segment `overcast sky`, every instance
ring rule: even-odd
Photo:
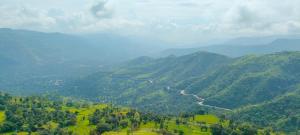
[[[50,32],[79,33],[111,32],[125,35],[142,36],[176,42],[182,41],[195,42],[206,40],[219,39],[231,37],[244,36],[279,35],[280,34],[298,34],[300,31],[300,0],[0,0],[0,27],[36,30]]]

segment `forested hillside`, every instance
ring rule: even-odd
[[[196,93],[206,98],[208,103],[209,103],[221,106],[225,106],[229,108],[235,108],[239,107],[243,105],[260,103],[266,101],[268,101],[278,96],[280,96],[288,92],[295,91],[297,86],[300,82],[299,83],[300,67],[300,52],[281,52],[283,53],[278,53],[261,56],[247,56],[236,59],[235,61],[222,68],[222,70],[216,70],[215,72],[191,81],[185,82],[186,85],[181,86],[192,92]]]
[[[299,130],[300,124],[300,98],[299,87],[298,90],[295,92],[288,93],[282,96],[280,96],[270,101],[255,105],[250,105],[237,110],[233,116],[233,120],[234,119],[241,121],[246,121],[251,122],[263,127],[270,126],[277,130],[281,130],[287,132],[295,131]]]
[[[141,98],[138,93],[142,93],[146,98],[148,94],[153,94],[153,92],[163,97],[175,93],[179,95],[180,90],[185,90],[189,93],[197,94],[205,99],[208,103],[229,108],[236,108],[243,105],[259,103],[270,100],[287,92],[293,91],[295,86],[298,85],[300,52],[285,52],[272,54],[261,56],[247,56],[239,58],[229,58],[225,56],[204,52],[200,52],[189,55],[178,57],[172,56],[160,59],[142,58],[137,59],[126,64],[112,72],[102,72],[94,74],[76,81],[66,86],[74,87],[64,91],[79,96],[93,98],[100,98],[96,95],[114,96],[113,99],[123,98],[131,94],[137,96],[136,98]],[[118,97],[113,95],[118,93]],[[160,96],[153,96],[157,98]]]
[[[180,57],[170,57],[158,59],[153,59],[145,57],[137,59],[125,64],[118,69],[112,72],[102,72],[90,75],[90,76],[71,82],[65,86],[62,92],[66,95],[70,95],[98,101],[111,102],[126,105],[133,105],[140,108],[151,109],[156,108],[152,111],[160,112],[167,111],[171,113],[177,110],[177,114],[178,112],[193,108],[190,106],[197,106],[197,105],[192,98],[187,98],[180,95],[180,89],[176,88],[177,83],[192,77],[200,76],[219,68],[227,63],[231,61],[231,59],[225,56],[203,52],[197,53]],[[165,109],[169,107],[169,111]]]
[[[53,100],[48,100],[54,96],[40,97],[15,97],[2,93],[0,95],[0,134],[11,135],[18,134],[51,135],[49,134],[62,135],[102,135],[131,134],[154,135],[212,135],[210,134],[217,135],[221,133],[225,134],[234,133],[238,135],[251,134],[251,135],[260,134],[272,133],[272,131],[247,124],[237,124],[233,121],[207,114],[203,111],[193,112],[195,113],[182,114],[179,116],[157,115],[152,113],[142,112],[133,109],[122,107],[118,107],[107,104],[93,104],[89,102],[81,101],[72,101],[72,99],[60,98]]]
[[[238,58],[229,58],[225,56],[210,53],[200,52],[189,55],[178,57],[173,56],[159,59],[141,58],[132,61],[113,72],[100,73],[94,74],[71,83],[65,87],[64,92],[68,95],[90,99],[97,101],[112,102],[117,104],[128,105],[156,112],[173,113],[180,111],[192,110],[201,107],[207,109],[216,107],[236,110],[248,105],[261,106],[267,102],[271,102],[279,106],[284,110],[292,108],[297,112],[299,109],[297,99],[289,106],[278,103],[281,96],[291,93],[296,96],[300,94],[294,91],[299,87],[300,52],[284,52],[271,54],[260,56],[251,55]],[[182,95],[181,90],[185,90],[186,93],[195,94],[204,99],[204,104],[198,104],[196,98],[191,98]],[[268,115],[279,115],[278,121],[283,121],[286,114],[278,110],[271,110]],[[281,128],[278,124],[273,127],[283,130],[289,123],[281,122]],[[274,120],[266,120],[264,126],[270,126]],[[262,113],[258,119],[266,117]],[[251,121],[257,124],[257,121]],[[299,117],[297,115],[292,116]]]

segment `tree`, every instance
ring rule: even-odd
[[[7,132],[14,131],[16,129],[16,125],[13,123],[9,121],[5,122],[1,127],[1,132]]]
[[[0,111],[4,111],[6,107],[5,106],[5,105],[0,104]]]
[[[128,122],[124,120],[122,120],[121,122],[120,120],[120,125],[122,128],[126,128],[128,126]]]
[[[218,124],[215,124],[211,126],[211,130],[213,135],[221,135],[223,131],[223,127],[222,126]]]
[[[180,120],[178,119],[176,119],[176,125],[178,126],[180,124]]]
[[[246,135],[256,135],[257,133],[257,129],[254,127],[248,124],[244,124],[239,127],[239,128],[243,133],[241,134]]]
[[[97,133],[102,134],[105,132],[110,131],[112,130],[112,126],[109,124],[105,123],[101,123],[97,125],[96,130]]]
[[[179,135],[184,135],[184,132],[181,130],[179,130]]]

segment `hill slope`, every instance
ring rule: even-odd
[[[281,121],[288,121],[285,116],[290,115],[291,108],[299,112],[298,103],[299,92],[296,92],[300,83],[300,52],[284,52],[258,56],[252,55],[233,59],[220,55],[209,53],[201,52],[178,57],[173,56],[159,59],[153,59],[145,57],[137,59],[126,64],[113,72],[99,73],[72,82],[64,88],[65,95],[72,95],[78,97],[92,99],[103,102],[112,102],[118,104],[127,105],[162,113],[178,113],[184,111],[191,111],[200,107],[204,109],[213,108],[228,108],[233,110],[233,114],[237,114],[246,115],[239,118],[251,121],[257,124],[257,121],[252,119],[263,119],[265,123],[261,126],[271,126],[272,122],[280,123],[273,127],[281,129],[288,126],[288,122]],[[201,106],[196,102],[196,98],[190,98],[179,92],[184,89],[187,94],[195,94],[204,99],[204,105]],[[259,113],[262,108],[267,108],[263,115],[251,115],[247,118],[247,114],[255,113]],[[269,119],[268,115],[275,116],[278,120]],[[246,106],[254,106],[247,110],[242,109]],[[268,108],[275,105],[279,110]],[[236,113],[234,112],[242,108],[241,112]],[[285,97],[293,93],[291,97]],[[292,116],[299,118],[296,114]],[[284,104],[287,102],[292,104]],[[288,110],[286,112],[281,110]]]
[[[294,87],[295,87],[300,83],[299,79],[300,71],[300,52],[284,52],[282,53],[277,53],[268,55],[260,56],[248,56],[236,59],[236,60],[220,70],[215,71],[215,72],[204,77],[201,77],[192,81],[185,82],[183,86],[188,90],[199,95],[203,96],[206,100],[206,102],[212,104],[230,108],[236,108],[244,105],[251,104],[262,103],[260,102],[268,101],[276,97],[284,94],[291,91],[294,91]]]
[[[178,111],[185,110],[191,106],[196,106],[197,104],[193,102],[195,100],[180,96],[180,89],[176,88],[177,83],[186,79],[198,76],[198,77],[219,68],[225,64],[231,61],[231,59],[225,56],[203,52],[197,53],[180,57],[170,57],[158,59],[144,58],[146,57],[140,58],[125,64],[121,67],[112,72],[101,73],[97,73],[73,82],[67,84],[64,90],[65,95],[72,95],[95,100],[106,101],[113,101],[120,104],[131,105],[141,108],[156,108],[152,111],[161,112],[163,108],[164,110],[169,107],[171,111],[178,109]],[[180,105],[188,105],[186,106],[178,106]]]
[[[236,125],[225,119],[221,119],[213,115],[196,113],[184,114],[180,116],[173,116],[159,115],[146,112],[142,112],[134,109],[123,107],[119,107],[108,104],[99,104],[83,101],[74,101],[74,99],[59,97],[40,97],[36,96],[32,97],[13,97],[7,94],[0,93],[0,134],[8,135],[21,134],[50,135],[48,134],[63,135],[69,134],[92,135],[97,135],[101,134],[108,135],[122,135],[131,134],[154,135],[160,135],[164,134],[177,135],[185,134],[192,135],[205,135],[216,134],[223,131],[226,135],[232,132],[237,132],[237,135],[242,135],[250,131],[253,135],[258,133],[264,131],[253,126]],[[55,100],[49,100],[49,98],[55,98]]]
[[[237,120],[244,121],[248,121],[257,124],[257,125],[266,127],[267,126],[273,127],[273,129],[280,130],[288,132],[290,131],[295,132],[299,129],[300,113],[300,95],[299,90],[296,92],[288,93],[282,96],[280,96],[270,101],[265,102],[257,105],[251,105],[237,110],[232,117]]]
[[[97,96],[108,96],[106,100],[116,100],[121,102],[125,100],[132,104],[148,104],[142,101],[150,100],[148,101],[157,100],[162,102],[170,100],[177,97],[168,97],[171,95],[179,95],[180,90],[186,90],[187,93],[197,94],[204,98],[206,103],[219,106],[234,109],[246,105],[260,103],[271,100],[276,97],[292,91],[294,87],[300,83],[298,79],[300,74],[300,52],[288,52],[278,53],[260,56],[249,56],[233,59],[220,55],[210,53],[201,52],[178,57],[170,57],[158,59],[145,58],[145,57],[137,59],[126,64],[112,72],[94,74],[76,81],[66,86],[75,86],[64,91],[72,95],[79,95],[86,98],[100,98]]]

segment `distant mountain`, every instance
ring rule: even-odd
[[[142,56],[151,56],[156,53],[168,48],[168,44],[166,44],[161,41],[156,41],[148,39],[144,39],[136,37],[122,36],[109,33],[99,33],[101,34],[96,34],[82,35],[82,37],[90,43],[91,43],[97,46],[101,53],[100,53],[102,58],[104,62],[109,63],[113,63],[113,64],[127,61]]]
[[[300,35],[299,34],[295,34],[293,35],[281,35],[265,36],[260,36],[244,37],[240,37],[232,39],[228,41],[226,41],[222,44],[235,45],[265,45],[269,44],[278,39],[300,39]]]
[[[275,40],[279,38],[285,38],[282,36],[270,36],[266,37],[243,37],[235,38],[231,40],[224,42],[224,44],[231,45],[240,45],[244,46],[251,45],[264,45],[269,44]]]
[[[232,57],[240,57],[242,56],[254,54],[259,55],[267,54],[284,51],[300,51],[300,38],[282,38],[274,39],[273,41],[269,41],[274,38],[270,38],[269,40],[265,39],[260,43],[267,43],[265,44],[257,44],[257,42],[251,44],[251,39],[240,39],[240,41],[233,41],[218,45],[214,45],[196,48],[173,49],[168,49],[162,52],[161,52],[159,56],[164,57],[171,55],[181,56],[199,51],[204,51],[216,53],[221,54]],[[245,41],[250,42],[250,43],[244,43]]]
[[[2,29],[0,29],[0,56],[5,56],[11,58],[20,62],[29,62],[40,65],[43,64],[47,64],[47,62],[56,63],[65,63],[71,61],[77,61],[91,63],[90,61],[95,61],[104,65],[109,64],[123,62],[127,60],[132,59],[139,56],[143,56],[152,53],[160,47],[153,45],[151,50],[149,46],[150,43],[145,41],[145,43],[131,40],[130,38],[120,36],[111,34],[104,34],[86,35],[80,36],[70,35],[59,33],[45,33],[32,31],[22,30]]]
[[[96,71],[102,70],[109,65],[120,63],[134,58],[140,56],[146,55],[158,48],[153,47],[152,49],[143,45],[144,44],[134,42],[127,38],[110,34],[81,36],[71,35],[59,33],[45,33],[32,31],[5,29],[0,29],[0,89],[16,91],[17,90],[21,90],[25,93],[33,92],[40,92],[44,90],[54,89],[58,83],[55,82],[63,82],[68,78],[83,76]]]

